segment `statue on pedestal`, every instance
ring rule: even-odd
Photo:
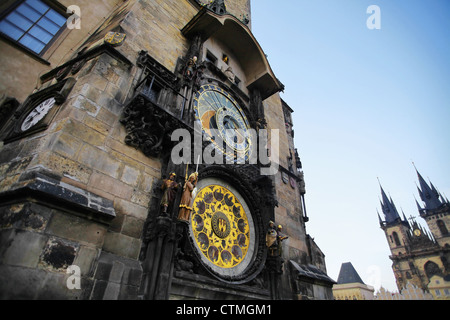
[[[178,218],[178,220],[189,222],[190,216],[192,209],[193,196],[193,192],[196,186],[198,179],[198,173],[196,172],[191,174],[185,183],[183,190],[182,196],[179,207],[180,208]]]
[[[169,178],[163,180],[163,184],[161,185],[161,189],[163,192],[163,194],[160,205],[162,214],[167,214],[169,206],[171,206],[172,205],[176,195],[177,189],[178,191],[179,184],[175,181],[176,175],[175,173],[170,173]]]

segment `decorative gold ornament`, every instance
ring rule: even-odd
[[[191,217],[191,222],[194,240],[200,251],[212,264],[221,268],[233,268],[240,264],[244,259],[248,251],[250,242],[250,230],[247,215],[242,205],[233,193],[225,187],[218,185],[209,185],[199,191],[194,201],[193,210]]]
[[[113,46],[119,46],[124,42],[126,35],[125,33],[109,32],[105,35],[104,40],[104,42],[112,45]]]

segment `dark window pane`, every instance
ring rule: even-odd
[[[29,31],[29,35],[30,34],[41,41],[42,42],[46,44],[53,38],[53,35],[49,33],[48,32],[37,25],[36,25]]]
[[[8,15],[6,19],[10,22],[18,27],[23,30],[26,31],[31,27],[33,23],[15,12],[12,12],[12,13]]]
[[[37,24],[46,30],[53,35],[54,35],[59,31],[60,27],[45,17],[42,17],[42,18]]]
[[[0,22],[0,31],[7,35],[11,38],[15,40],[17,40],[22,36],[24,32],[10,23],[6,20],[4,20]]]
[[[45,13],[49,8],[48,6],[41,1],[39,0],[27,0],[26,3],[27,4],[37,11],[41,13],[41,14],[45,14]]]
[[[23,36],[23,37],[19,42],[28,48],[35,52],[39,54],[42,50],[44,48],[45,44],[39,41],[27,34]]]
[[[48,11],[45,16],[54,23],[60,27],[64,25],[67,19],[53,10]]]
[[[43,15],[39,13],[32,8],[25,4],[23,4],[17,8],[17,11],[21,14],[26,17],[33,22],[35,22]]]
[[[19,5],[16,9],[0,22],[0,31],[12,39],[17,41],[24,46],[39,54],[65,24],[66,18],[51,8],[41,0],[26,0]]]

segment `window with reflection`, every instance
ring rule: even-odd
[[[19,4],[16,8],[1,19],[0,24],[0,31],[3,35],[24,47],[39,55],[43,53],[50,42],[64,28],[67,19],[43,1],[39,0],[25,0]]]

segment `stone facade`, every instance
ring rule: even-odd
[[[1,105],[7,120],[1,123],[0,176],[0,263],[1,299],[244,299],[331,299],[332,280],[326,274],[324,255],[306,231],[305,191],[301,163],[293,143],[291,109],[278,95],[283,86],[274,75],[250,28],[250,1],[226,1],[227,13],[217,14],[205,3],[198,1],[130,1],[106,1],[93,9],[93,3],[81,3],[86,29],[76,35],[73,30],[58,39],[48,52],[53,52],[49,66],[36,65],[36,58],[18,54],[14,47],[7,47],[10,61],[29,71],[33,77],[11,72],[4,63],[0,87],[3,95],[16,98],[19,103]],[[203,85],[211,85],[231,93],[249,119],[251,129],[278,129],[278,143],[272,135],[267,144],[277,144],[271,157],[279,169],[274,176],[260,175],[261,163],[238,165],[208,165],[201,163],[197,168],[200,178],[227,182],[245,201],[256,235],[252,240],[248,267],[231,276],[215,275],[200,261],[188,228],[175,218],[182,191],[180,187],[167,215],[160,212],[161,182],[172,172],[176,172],[178,183],[183,184],[186,171],[193,172],[196,164],[176,165],[170,155],[174,144],[170,137],[175,129],[184,129],[195,138],[193,103],[197,90]],[[270,255],[264,241],[270,219],[283,226],[282,233],[288,237],[282,244],[280,254]],[[20,124],[36,105],[47,102],[50,96],[55,100],[51,110],[29,131],[20,130]],[[187,78],[185,68],[196,55],[195,78]],[[210,61],[211,53],[218,62]],[[85,33],[95,25],[94,32]]]

